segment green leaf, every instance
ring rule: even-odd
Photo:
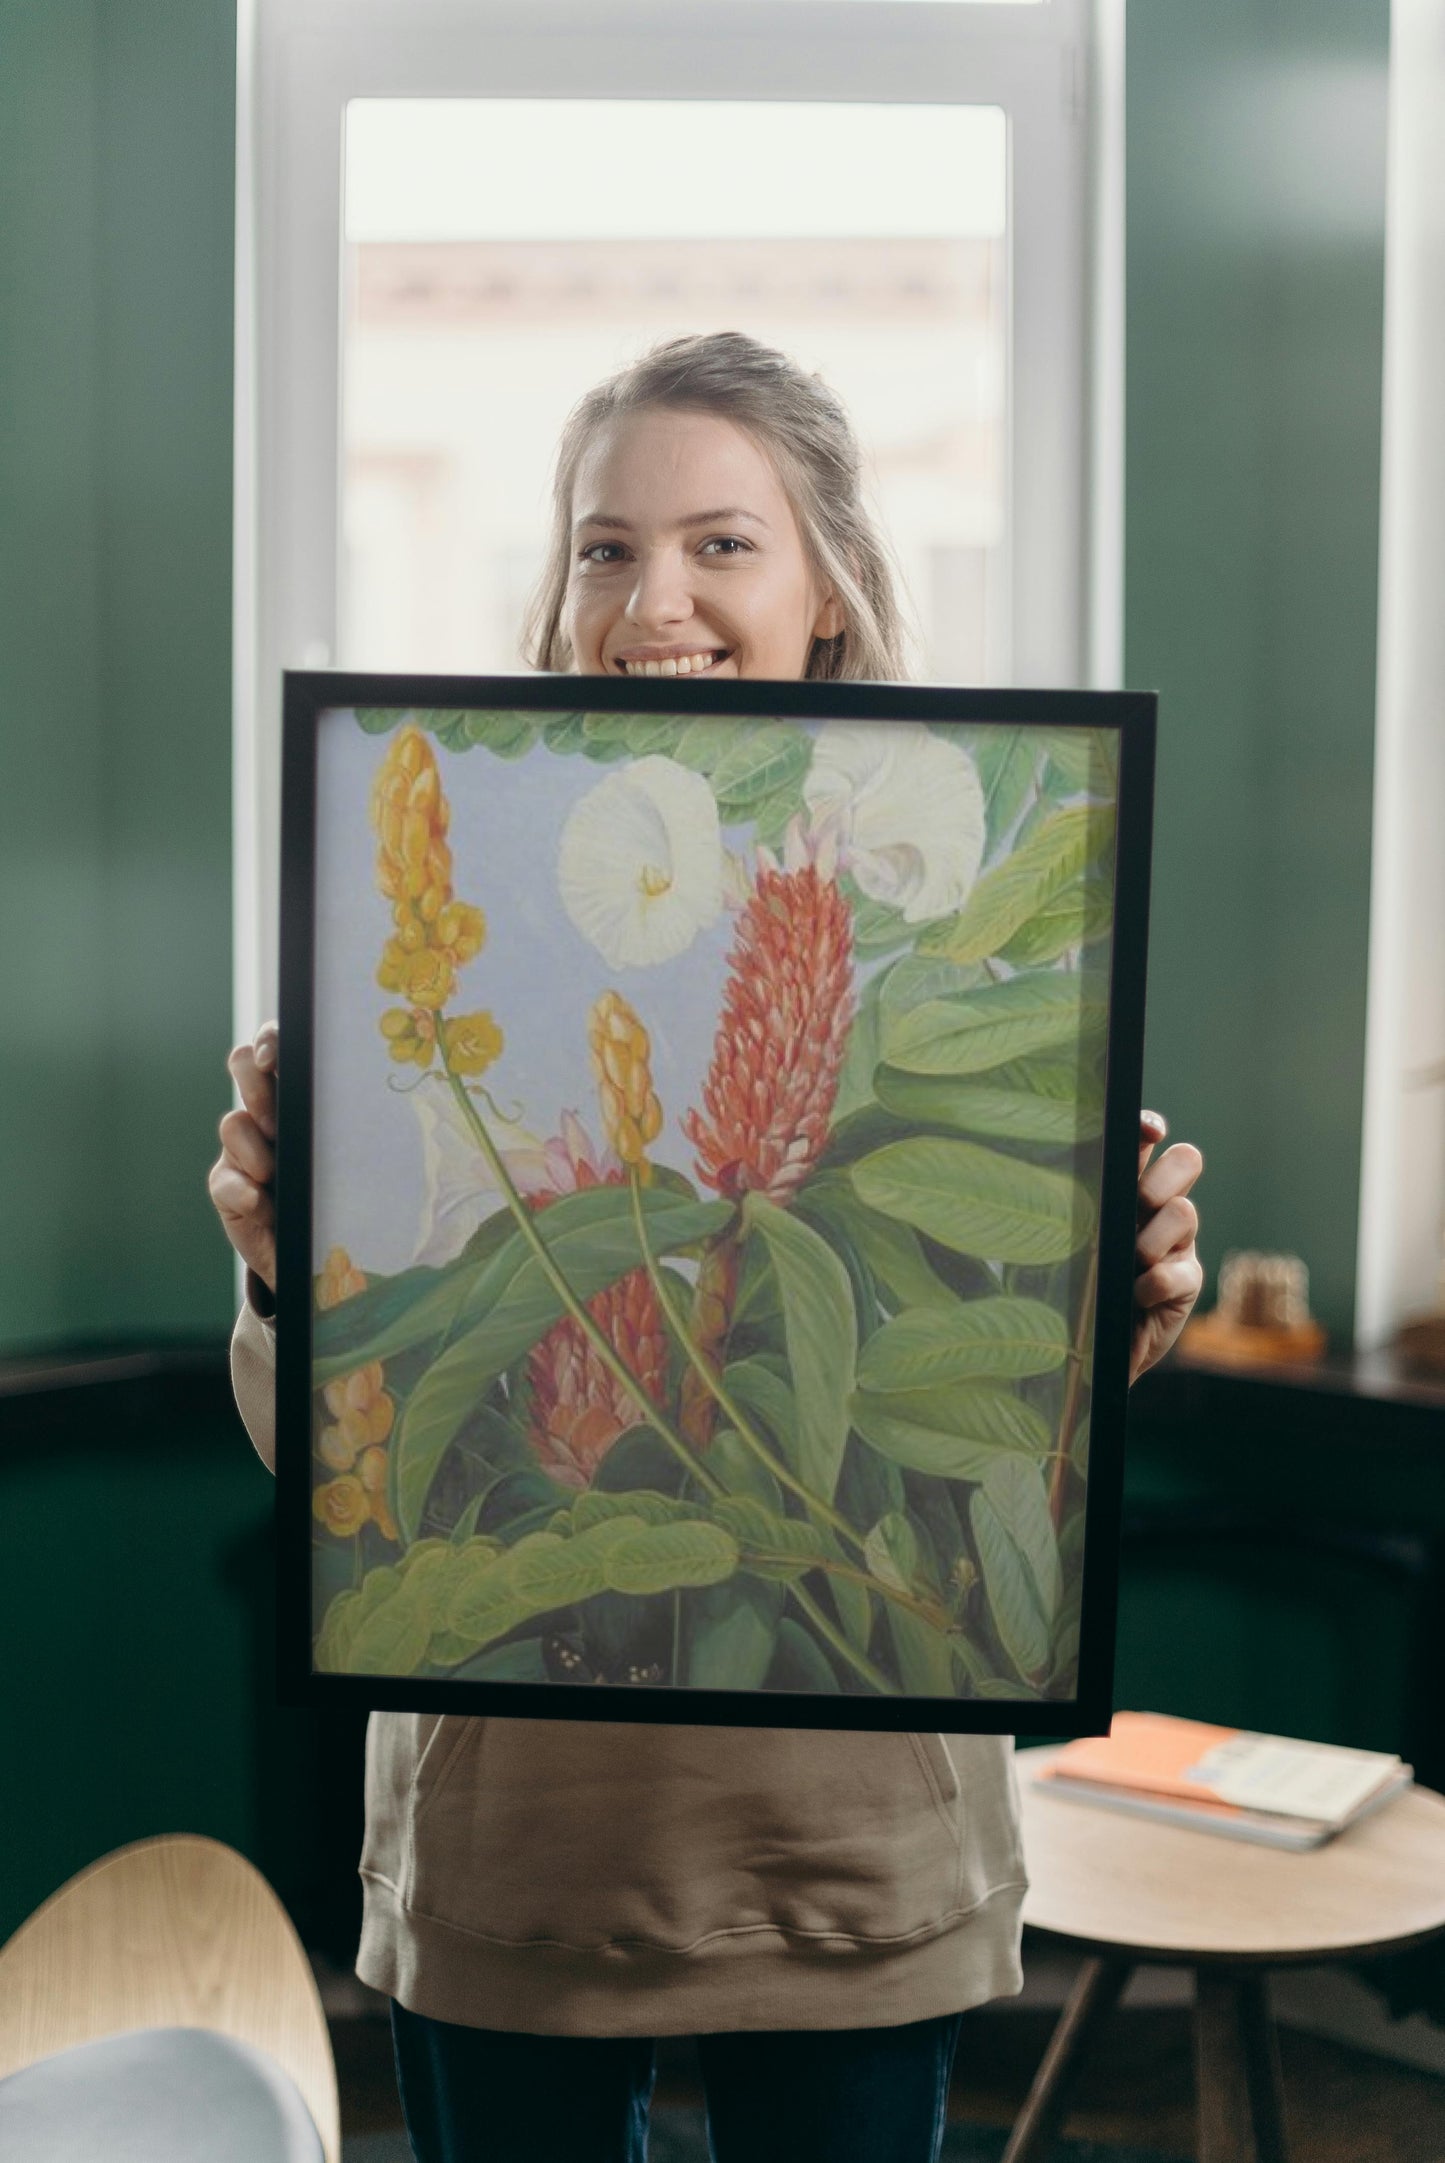
[[[794,1392],[790,1384],[760,1357],[733,1362],[724,1370],[723,1383],[730,1396],[747,1413],[762,1424],[778,1455],[795,1473],[798,1468],[798,1416]],[[739,1448],[747,1448],[738,1437]]]
[[[757,1234],[768,1248],[778,1283],[796,1408],[798,1473],[813,1491],[830,1501],[836,1486],[848,1429],[847,1399],[852,1388],[857,1344],[857,1325],[852,1288],[846,1268],[825,1240],[800,1218],[754,1193],[747,1195],[743,1210],[745,1232]]]
[[[365,733],[376,735],[389,732],[409,719],[415,718],[410,709],[370,708],[357,707],[355,711],[356,721]]]
[[[1015,1377],[1048,1373],[1063,1364],[1069,1346],[1066,1320],[1054,1309],[1036,1300],[1004,1297],[985,1297],[944,1307],[908,1311],[882,1326],[863,1346],[858,1363],[858,1388],[884,1394],[985,1377]]]
[[[708,1451],[708,1464],[733,1496],[748,1495],[759,1501],[774,1514],[781,1515],[784,1509],[782,1491],[773,1475],[731,1427],[717,1430]],[[735,1368],[728,1372],[733,1379],[737,1372]]]
[[[1038,971],[983,986],[949,1000],[930,1000],[910,1013],[884,1041],[884,1058],[889,1066],[912,1074],[963,1075],[981,1073],[1059,1046],[1078,1048],[1100,1036],[1107,1024],[1107,1008],[1101,984],[1074,973]]]
[[[970,1519],[994,1624],[1006,1652],[1022,1677],[1036,1680],[1048,1665],[1052,1630],[1061,1592],[1061,1568],[1042,1470],[1014,1457],[995,1462],[970,1500]]]
[[[719,1585],[698,1590],[691,1602],[687,1681],[694,1688],[753,1690],[762,1687],[771,1665],[786,1594],[783,1584],[741,1575]]]
[[[891,1040],[909,1013],[934,1000],[955,998],[986,981],[980,966],[963,967],[945,957],[909,954],[895,961],[882,976],[879,992],[879,1005],[885,1043]]]
[[[459,1515],[450,1535],[451,1540],[458,1548],[476,1535],[477,1522],[482,1508],[487,1499],[490,1488],[483,1488],[472,1496]]]
[[[790,1617],[784,1617],[778,1627],[775,1657],[766,1679],[766,1688],[770,1691],[804,1694],[839,1694],[841,1686],[830,1660],[807,1631]]]
[[[989,853],[995,853],[1003,836],[1011,830],[1033,781],[1037,755],[1033,731],[992,726],[978,729],[969,745],[984,789]]]
[[[518,1230],[471,1285],[459,1324],[470,1316],[472,1325],[458,1335],[415,1386],[405,1405],[392,1448],[397,1520],[406,1539],[414,1537],[430,1485],[446,1449],[491,1382],[534,1344],[563,1313],[562,1302],[524,1236]],[[629,1189],[601,1186],[560,1199],[549,1207],[538,1227],[549,1253],[579,1299],[589,1299],[641,1263]],[[675,1252],[712,1235],[732,1218],[727,1203],[692,1203],[663,1190],[643,1195],[649,1245],[655,1254]]]
[[[608,1546],[603,1559],[608,1586],[617,1592],[646,1596],[683,1587],[715,1585],[734,1575],[740,1559],[737,1543],[719,1523],[696,1522],[643,1527]]]
[[[1001,950],[1002,958],[1016,968],[1027,969],[1051,963],[1067,952],[1107,936],[1113,927],[1113,882],[1093,877],[1067,886],[1026,923]]]
[[[498,1553],[492,1541],[468,1542],[458,1553],[446,1585],[438,1617],[439,1625],[478,1649],[495,1638],[504,1636],[527,1619],[528,1610],[511,1585],[509,1548]]]
[[[1099,1135],[1103,1126],[1103,1091],[1090,1073],[1082,1073],[1073,1062],[1021,1060],[991,1071],[981,1081],[964,1077],[910,1074],[888,1066],[879,1066],[874,1079],[879,1102],[900,1120],[1000,1139],[1072,1146]],[[1060,1076],[1069,1085],[1067,1089],[1056,1086]]]
[[[909,1469],[950,1479],[981,1480],[1001,1455],[1012,1454],[1035,1460],[1049,1450],[1052,1438],[1039,1412],[1011,1391],[989,1383],[967,1383],[939,1389],[876,1396],[858,1391],[851,1402],[852,1421],[861,1437],[882,1456]]]
[[[864,1205],[846,1177],[824,1176],[802,1189],[796,1206],[801,1215],[833,1227],[852,1243],[895,1308],[929,1306],[952,1308],[957,1297],[930,1267],[916,1234],[908,1227]]]
[[[632,1516],[647,1525],[696,1519],[701,1513],[700,1507],[649,1489],[611,1492],[593,1488],[579,1496],[569,1513],[571,1532],[585,1532],[596,1524],[622,1516]]]
[[[1044,1263],[1066,1259],[1088,1241],[1094,1231],[1095,1209],[1087,1189],[1070,1175],[1028,1163],[967,1141],[920,1136],[891,1143],[852,1167],[850,1176],[861,1201],[885,1215],[903,1221],[951,1250],[997,1262]]]
[[[360,1589],[347,1589],[336,1595],[329,1604],[314,1649],[314,1668],[322,1672],[343,1672],[346,1668],[350,1647],[363,1613],[363,1598]]]
[[[776,790],[795,787],[810,766],[811,742],[801,729],[779,720],[769,719],[757,723],[717,729],[720,752],[707,771],[723,823],[734,824],[751,817],[759,805]]]
[[[1030,836],[978,880],[960,912],[924,931],[918,944],[921,952],[945,955],[959,963],[979,961],[1000,953],[1007,941],[1100,853],[1112,838],[1112,811],[1087,804],[1067,807],[1046,817]]]
[[[1056,793],[1074,794],[1086,791],[1097,798],[1112,795],[1117,769],[1117,734],[1111,730],[1075,729],[1050,729],[1038,732],[1037,741],[1047,758],[1049,783]]]
[[[564,713],[547,715],[542,724],[542,739],[549,750],[559,755],[567,755],[588,749],[587,722],[589,717],[581,713]]]
[[[688,723],[687,717],[669,714],[590,713],[581,717],[582,748],[591,756],[607,758],[615,751],[633,758],[655,754],[667,756]]]
[[[752,1574],[783,1580],[797,1579],[834,1554],[830,1536],[809,1523],[772,1512],[752,1496],[728,1496],[714,1502],[712,1516],[733,1537],[742,1553],[742,1567]]]
[[[903,1687],[910,1696],[955,1697],[951,1639],[922,1619],[885,1602],[885,1610]],[[866,1549],[871,1570],[900,1590],[929,1589],[933,1575],[931,1544],[924,1529],[907,1512],[897,1511],[881,1519],[867,1536]]]
[[[436,1568],[411,1572],[375,1572],[370,1575],[379,1579],[389,1574],[393,1580],[373,1605],[367,1604],[352,1636],[346,1656],[346,1670],[352,1673],[395,1676],[410,1675],[424,1661],[432,1632],[439,1582]]]
[[[835,1126],[849,1114],[873,1102],[873,1074],[881,1056],[880,979],[875,975],[864,982],[850,1029],[834,1102],[832,1116]]]
[[[624,1540],[642,1524],[638,1517],[611,1519],[605,1527],[594,1527],[590,1533],[566,1539],[546,1530],[527,1536],[508,1551],[510,1583],[515,1594],[531,1612],[544,1612],[580,1603],[607,1588],[604,1561],[609,1541]]]
[[[470,742],[488,749],[493,755],[506,759],[520,758],[534,746],[540,734],[544,718],[541,713],[509,711],[476,712],[468,717],[467,735]]]
[[[317,1388],[376,1359],[384,1359],[449,1332],[462,1312],[486,1264],[461,1258],[441,1270],[420,1265],[391,1277],[374,1279],[365,1290],[334,1308],[316,1314],[313,1321],[313,1386]]]

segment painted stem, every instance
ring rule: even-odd
[[[865,1654],[860,1653],[835,1626],[822,1609],[798,1584],[788,1587],[792,1596],[820,1634],[874,1690],[883,1695],[899,1695],[895,1687]]]
[[[1059,1431],[1049,1489],[1049,1504],[1054,1527],[1058,1529],[1062,1514],[1063,1495],[1068,1473],[1088,1333],[1092,1326],[1097,1280],[1098,1250],[1097,1243],[1091,1252],[1082,1291],[1074,1341],[1068,1356],[1068,1367]]]
[[[567,1313],[576,1322],[608,1371],[636,1401],[643,1421],[656,1432],[704,1489],[717,1498],[728,1492],[675,1431],[638,1379],[634,1377],[586,1306],[575,1293],[537,1229],[534,1216],[521,1197],[486,1126],[459,1077],[446,1067],[447,1077],[522,1234]]]
[[[641,1186],[635,1166],[630,1172],[634,1219],[644,1262],[666,1320],[694,1372],[736,1430],[744,1444],[781,1484],[789,1488],[815,1516],[862,1554],[866,1544],[846,1518],[799,1480],[759,1435],[710,1362],[697,1347],[676,1308],[671,1291],[655,1261],[648,1242],[641,1204]]]

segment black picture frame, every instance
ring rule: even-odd
[[[966,689],[850,683],[736,681],[680,688],[668,680],[539,676],[475,677],[288,671],[284,687],[279,1070],[277,1372],[278,1687],[283,1703],[411,1711],[802,1728],[909,1729],[1053,1736],[1107,1732],[1111,1713],[1136,1217],[1156,714],[1156,696],[1144,693]],[[1113,900],[1103,1061],[1102,1155],[1097,1194],[1097,1269],[1076,1688],[1071,1696],[1019,1695],[874,1695],[772,1688],[733,1690],[633,1682],[625,1691],[584,1680],[507,1681],[326,1671],[315,1666],[315,1557],[320,1537],[313,1508],[317,1403],[313,1348],[316,1302],[312,1170],[318,1108],[313,1095],[317,922],[318,742],[325,715],[360,711],[413,715],[502,713],[549,718],[584,709],[589,716],[697,713],[724,721],[903,722],[1034,731],[1108,731],[1117,744]]]

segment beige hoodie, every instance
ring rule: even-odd
[[[415,2012],[463,2025],[555,2035],[651,2035],[903,2024],[958,2010],[1020,1990],[1019,1913],[1025,1888],[1010,1737],[678,1726],[375,1712],[367,1730],[364,1923],[356,1972]],[[274,1327],[247,1304],[238,1320],[231,1357],[236,1400],[259,1455],[274,1466]]]

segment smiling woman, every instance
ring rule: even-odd
[[[752,338],[729,332],[668,341],[585,396],[570,415],[556,461],[550,554],[527,625],[527,657],[540,669],[635,675],[896,680],[906,674],[904,632],[886,551],[862,504],[857,442],[841,403],[823,381]]]

